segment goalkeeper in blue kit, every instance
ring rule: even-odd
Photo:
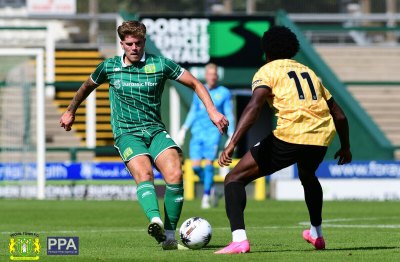
[[[189,150],[189,156],[191,160],[194,173],[198,176],[204,187],[201,207],[205,209],[211,207],[210,198],[212,194],[214,170],[213,163],[217,156],[221,135],[210,120],[207,113],[206,109],[197,95],[194,94],[192,103],[189,112],[183,125],[178,135],[177,143],[181,145],[183,144],[186,132],[190,127],[191,135]],[[234,131],[234,120],[231,94],[228,88],[218,84],[218,67],[214,64],[210,63],[205,66],[205,77],[206,83],[205,85],[208,89],[213,102],[219,112],[225,115],[229,122],[228,133],[228,143]],[[205,162],[205,166],[200,165],[203,159]]]

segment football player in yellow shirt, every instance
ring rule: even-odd
[[[323,194],[321,186],[315,172],[325,156],[328,147],[337,131],[342,147],[335,153],[335,158],[339,157],[338,164],[345,164],[351,162],[352,158],[349,139],[349,129],[347,119],[343,111],[312,70],[306,66],[292,59],[299,50],[299,43],[294,33],[286,27],[280,26],[274,26],[264,33],[262,40],[263,49],[268,62],[258,70],[253,79],[252,86],[253,94],[240,119],[230,142],[219,157],[219,164],[222,166],[231,164],[234,149],[241,138],[257,119],[266,101],[274,109],[277,120],[277,126],[274,131],[248,151],[230,173],[226,176],[224,184],[227,215],[229,219],[232,233],[232,241],[229,245],[215,253],[224,254],[246,253],[250,251],[250,245],[246,235],[244,220],[244,211],[246,203],[246,197],[245,186],[253,180],[273,173],[284,168],[297,163],[299,177],[304,189],[305,199],[309,213],[311,225],[310,230],[303,230],[303,238],[317,249],[325,249],[325,242],[321,230]]]

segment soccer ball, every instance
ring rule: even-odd
[[[197,217],[193,217],[188,219],[183,222],[180,228],[180,237],[183,244],[187,247],[191,249],[199,249],[204,247],[210,242],[212,234],[212,230],[211,226],[208,221],[203,218]]]

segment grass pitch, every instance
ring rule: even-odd
[[[248,236],[251,243],[251,253],[238,255],[214,255],[213,252],[230,242],[231,236],[223,202],[217,209],[201,210],[199,201],[185,202],[180,223],[190,216],[200,216],[206,218],[213,227],[213,235],[210,243],[205,249],[184,251],[163,251],[146,232],[147,222],[137,202],[131,201],[47,201],[25,200],[0,200],[0,261],[9,261],[8,245],[11,233],[20,232],[33,232],[39,234],[41,242],[40,261],[244,261],[400,261],[400,202],[386,202],[332,201],[324,203],[324,231],[327,247],[325,251],[317,251],[301,237],[302,230],[308,227],[308,215],[304,202],[258,201],[248,200],[245,216]],[[47,256],[46,251],[47,246],[46,241],[47,236],[79,236],[79,256]]]

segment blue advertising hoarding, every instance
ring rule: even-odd
[[[132,179],[132,176],[131,176],[123,163],[116,162],[84,163],[55,163],[46,163],[46,180],[109,180]],[[21,163],[0,163],[0,181],[32,180],[36,180],[36,164],[32,163],[23,164]],[[162,179],[161,174],[154,168],[152,168],[156,179]]]
[[[391,179],[400,178],[400,161],[353,161],[352,163],[344,165],[337,165],[337,161],[323,161],[319,167],[316,173],[317,177],[327,179]],[[297,178],[298,176],[298,171],[296,167],[293,175]]]

